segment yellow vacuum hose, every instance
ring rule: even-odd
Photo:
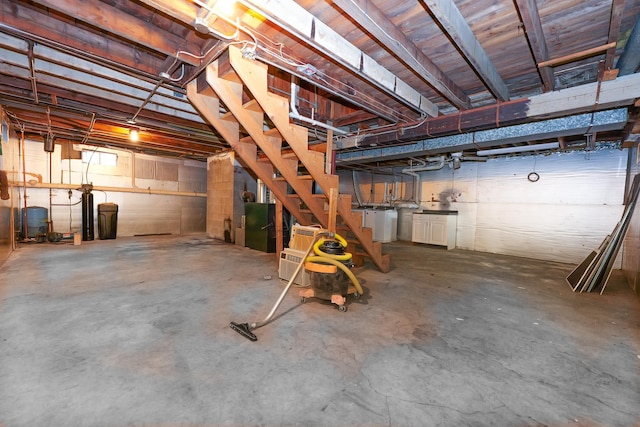
[[[328,239],[321,238],[315,243],[313,248],[316,255],[322,257],[329,258],[340,261],[347,261],[352,258],[352,254],[347,252],[345,254],[341,255],[328,254],[320,250],[320,246]],[[336,233],[333,237],[345,248],[347,247],[347,243],[345,239]]]

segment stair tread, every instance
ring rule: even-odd
[[[264,131],[263,133],[267,136],[282,137],[282,136],[277,128],[271,128],[269,129]]]
[[[287,159],[291,159],[295,158],[296,159],[298,158],[296,154],[292,151],[288,152],[283,152],[281,155],[281,157]]]
[[[243,108],[253,111],[258,112],[264,112],[256,99],[253,99],[243,104]]]
[[[297,175],[297,178],[295,179],[308,180],[313,180],[313,177],[310,175]],[[275,178],[274,179],[274,180],[279,181],[286,181],[285,177],[279,176]]]
[[[223,120],[234,122],[236,122],[237,121],[235,117],[232,113],[233,112],[228,111],[220,116],[220,119]]]

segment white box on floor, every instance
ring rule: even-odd
[[[289,281],[295,272],[295,271],[305,254],[305,252],[287,248],[286,248],[280,253],[279,264],[279,278],[284,280]],[[293,282],[294,283],[301,286],[310,286],[310,280],[309,275],[303,267],[296,277]]]

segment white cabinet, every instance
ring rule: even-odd
[[[388,209],[384,210],[380,209],[367,209],[363,211],[363,227],[367,227],[372,229],[372,234],[373,240],[385,243],[391,242],[397,240],[397,211],[393,209]]]
[[[397,239],[403,241],[412,241],[413,219],[413,213],[418,211],[414,209],[406,208],[398,209],[397,234]]]
[[[457,220],[457,211],[424,211],[413,213],[412,242],[421,243],[446,246],[448,250],[455,248]]]

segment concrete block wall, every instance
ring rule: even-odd
[[[233,222],[234,212],[235,178],[235,156],[233,152],[227,152],[209,158],[207,162],[207,207],[206,230],[208,236],[214,238],[224,240],[231,240],[231,234],[234,228]]]
[[[390,204],[405,206],[408,213],[414,209],[452,209],[458,211],[457,236],[457,248],[570,263],[579,263],[610,234],[621,216],[627,167],[627,150],[605,148],[587,153],[579,151],[553,154],[548,156],[538,155],[504,157],[481,162],[464,161],[458,170],[446,165],[438,171],[421,172],[421,191],[418,198],[414,198],[412,177],[406,176],[400,182],[398,199]],[[384,199],[384,182],[388,182],[387,189],[392,189],[393,183],[399,181],[401,173],[399,168],[395,173],[381,173],[374,175],[368,172],[356,172],[354,182],[352,174],[341,174],[341,192],[354,192],[353,187],[358,188],[365,203],[373,202],[379,205]],[[539,182],[531,182],[526,178],[534,171],[540,175]],[[412,200],[421,202],[413,205]],[[406,237],[409,233],[399,233]]]
[[[2,174],[2,180],[10,180],[14,178],[18,171],[18,141],[17,137],[10,129],[10,124],[9,119],[4,113],[3,109],[0,106],[0,174]],[[13,222],[12,207],[17,197],[17,188],[9,187],[7,182],[7,188],[0,189],[0,191],[3,195],[0,199],[0,266],[11,253],[13,245]]]
[[[27,206],[40,206],[49,209],[49,220],[53,221],[54,230],[62,233],[82,231],[82,208],[78,203],[81,199],[81,191],[76,190],[84,183],[91,183],[96,188],[93,192],[94,204],[94,227],[96,240],[98,238],[97,215],[98,205],[105,202],[117,203],[118,207],[118,236],[127,236],[157,234],[184,234],[205,232],[206,211],[206,163],[182,159],[173,159],[134,153],[126,151],[101,148],[95,153],[117,154],[117,166],[83,163],[80,158],[62,159],[62,147],[56,143],[55,151],[50,155],[44,151],[42,142],[27,140],[25,144],[25,159],[27,182]],[[15,204],[19,210],[25,205],[23,195],[19,193]],[[46,188],[49,184],[71,186],[71,195],[68,188]],[[96,148],[76,145],[74,151],[91,150]],[[16,184],[22,186],[22,178]],[[138,171],[142,177],[136,177]],[[99,188],[109,188],[104,191]]]
[[[490,159],[485,163],[464,162],[459,170],[447,168],[422,174],[422,208],[448,208],[458,210],[457,248],[578,264],[592,250],[598,247],[607,234],[611,233],[622,215],[627,152],[619,149],[603,149],[587,153],[577,151],[546,156],[540,155],[509,157]],[[527,176],[535,171],[541,179],[532,183]]]

